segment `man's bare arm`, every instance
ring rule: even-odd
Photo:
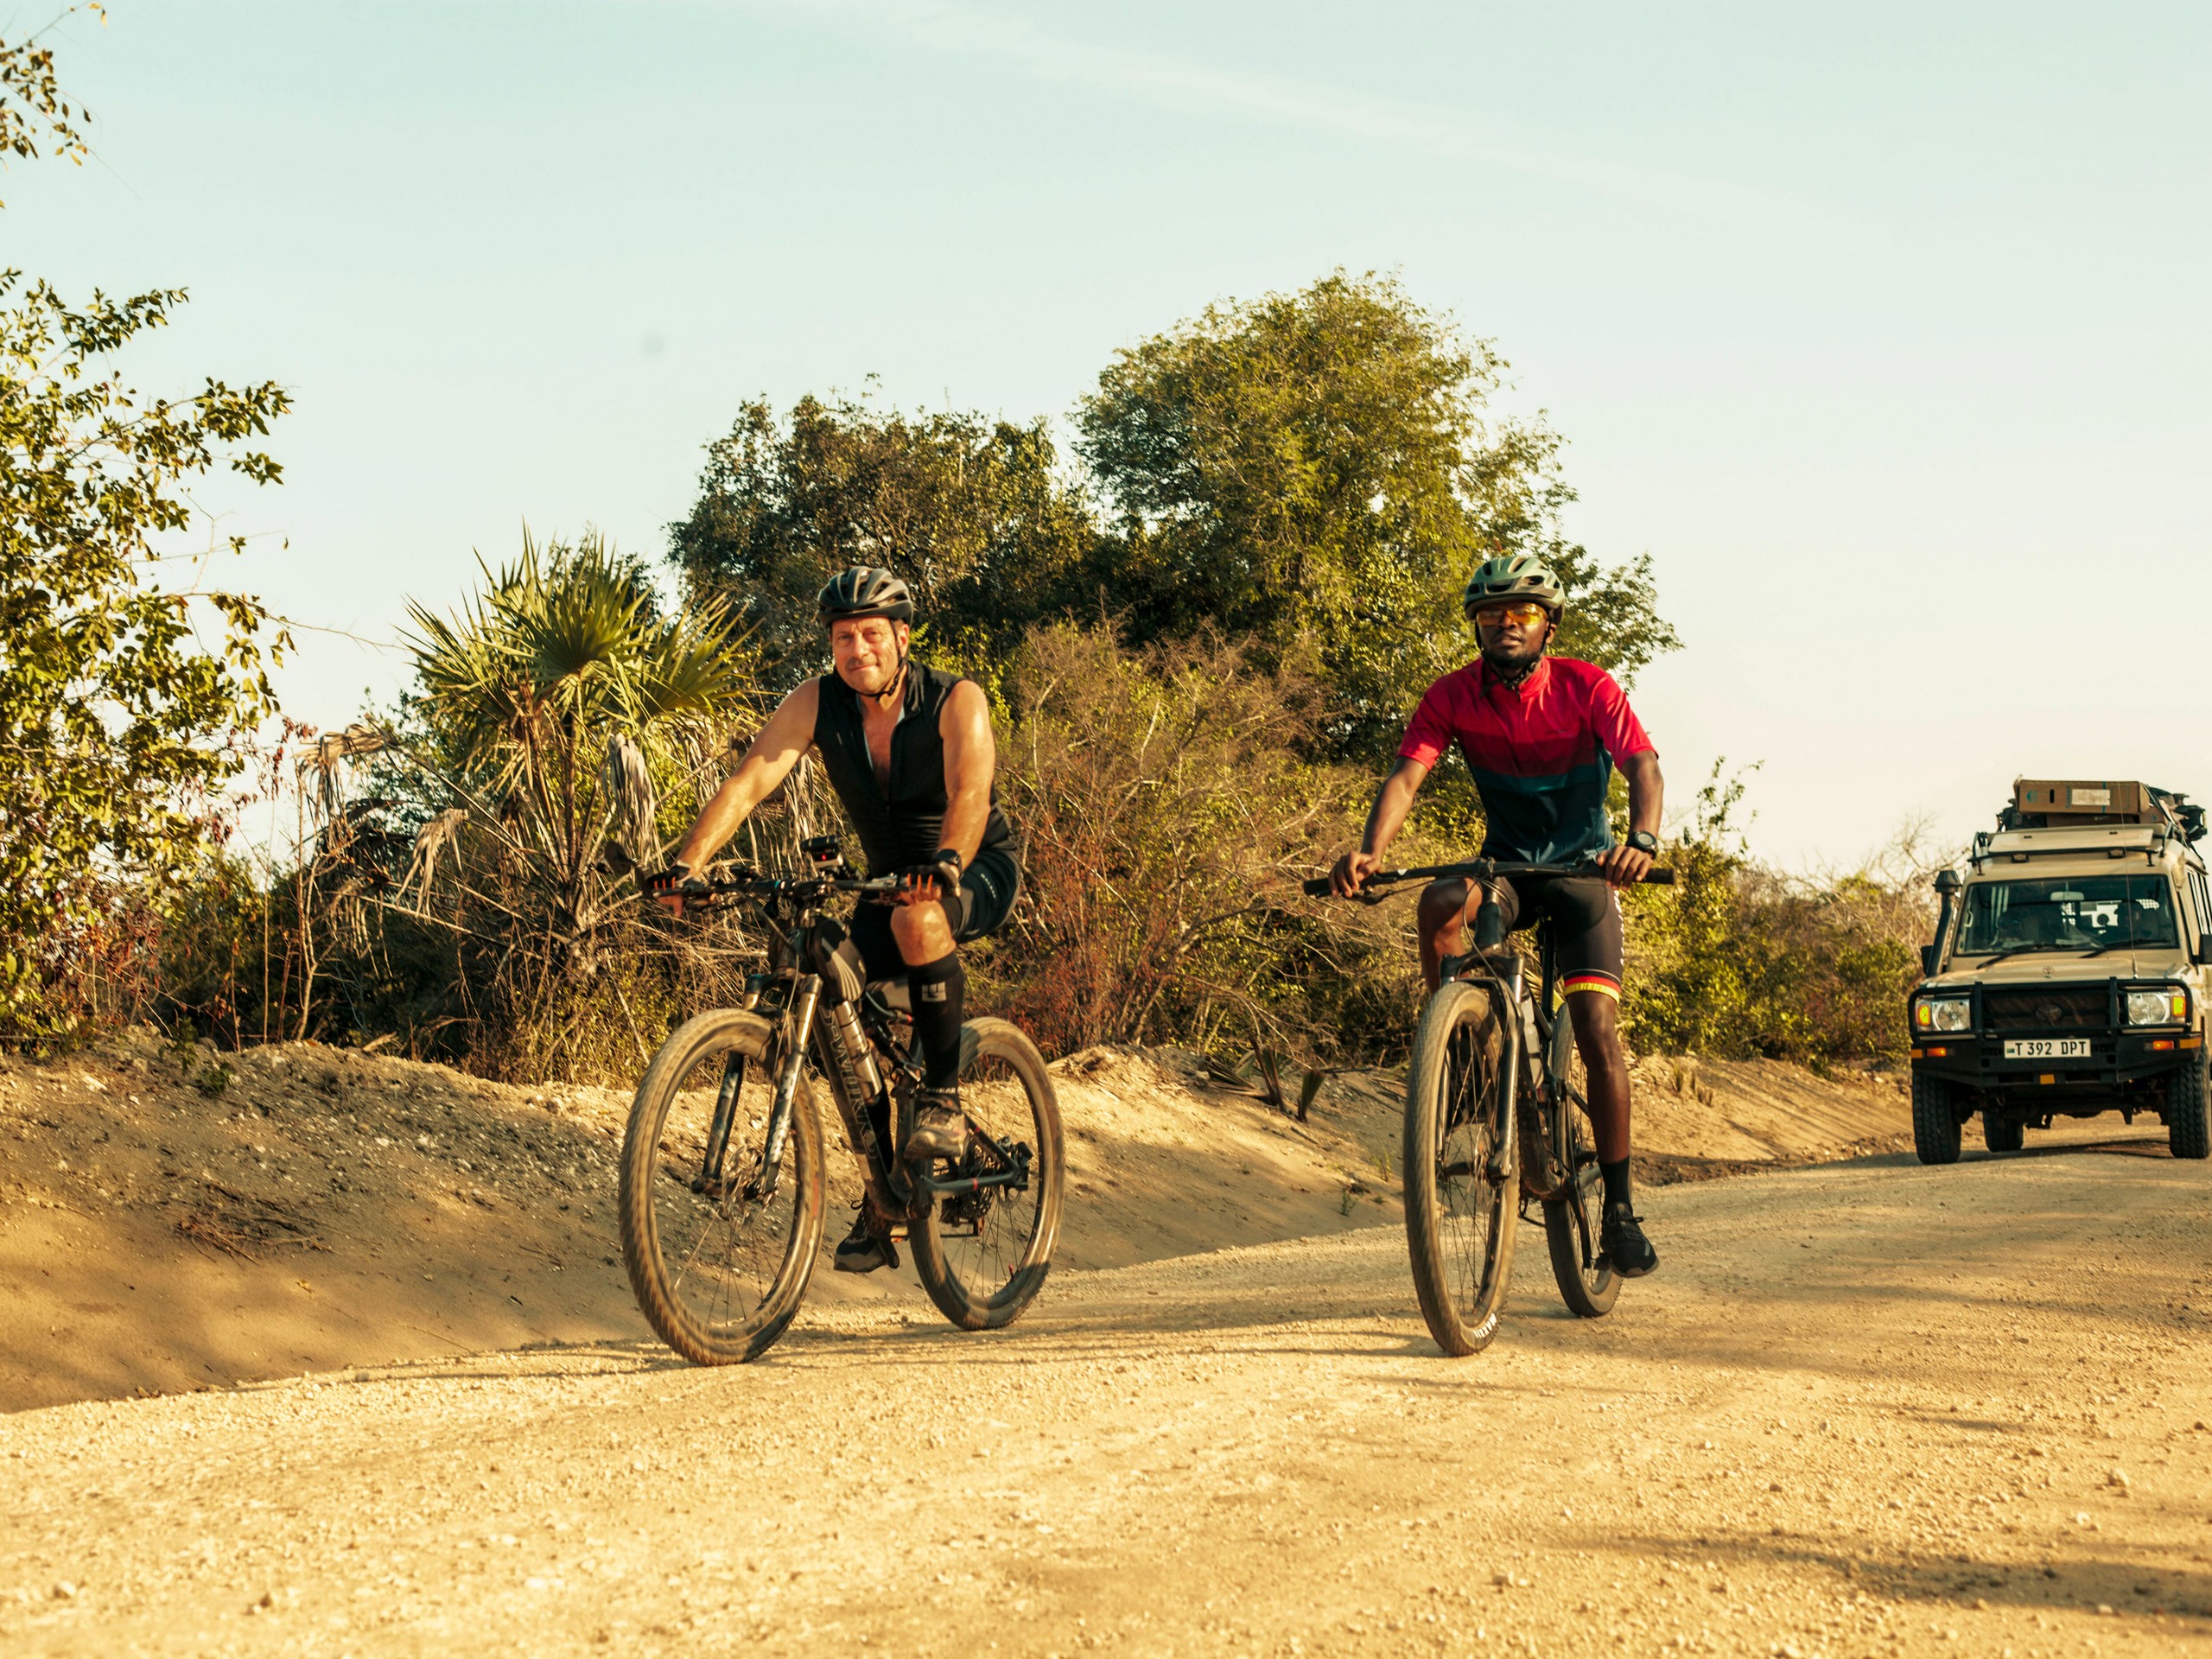
[[[750,814],[787,777],[812,741],[819,692],[818,682],[810,678],[784,698],[747,749],[738,767],[711,798],[678,848],[676,858],[695,871],[703,867],[735,833]]]
[[[981,688],[971,681],[961,681],[950,691],[939,715],[948,805],[939,843],[959,853],[963,868],[973,861],[981,846],[988,820],[995,769],[995,744],[988,702]]]
[[[1357,893],[1371,872],[1381,867],[1383,854],[1400,830],[1430,766],[1407,757],[1399,757],[1380,789],[1370,814],[1360,849],[1342,857],[1332,874],[1332,891],[1344,897]]]
[[[1663,781],[1656,753],[1648,749],[1627,757],[1618,764],[1630,790],[1630,830],[1657,834],[1663,817]],[[1624,887],[1637,884],[1653,865],[1652,857],[1624,845],[1614,847],[1605,856],[1601,866],[1607,879],[1614,887]]]

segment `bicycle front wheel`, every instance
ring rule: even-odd
[[[654,1331],[677,1352],[701,1365],[731,1363],[756,1358],[787,1329],[804,1297],[823,1230],[824,1157],[821,1128],[804,1073],[801,1072],[789,1130],[772,1170],[766,1166],[777,1027],[757,1014],[726,1009],[701,1014],[672,1033],[648,1066],[630,1115],[620,1168],[620,1231],[626,1262],[639,1307]]]
[[[1555,1102],[1547,1118],[1559,1167],[1567,1173],[1581,1212],[1565,1199],[1545,1202],[1543,1211],[1548,1252],[1555,1281],[1567,1307],[1580,1318],[1599,1318],[1610,1312],[1618,1297],[1621,1282],[1609,1259],[1600,1254],[1599,1235],[1604,1211],[1604,1193],[1588,1106],[1586,1071],[1572,1034],[1569,1014],[1562,1007],[1555,1027],[1551,1068]]]
[[[1048,1273],[1060,1219],[1064,1168],[1063,1137],[1056,1096],[1042,1056],[1024,1033],[1003,1019],[978,1019],[963,1024],[960,1100],[969,1126],[969,1149],[957,1168],[939,1169],[941,1178],[984,1177],[1026,1165],[1026,1175],[1017,1182],[938,1199],[910,1232],[918,1275],[932,1301],[952,1324],[970,1331],[1001,1328],[1017,1317],[1039,1293]]]
[[[1517,1173],[1506,1146],[1508,1041],[1491,988],[1454,980],[1440,986],[1424,1010],[1409,1066],[1402,1160],[1406,1222],[1414,1281],[1427,1327],[1447,1356],[1465,1357],[1485,1348],[1496,1336],[1510,1275],[1517,1216]]]

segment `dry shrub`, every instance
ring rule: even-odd
[[[1624,1001],[1630,1038],[1637,1047],[1664,1052],[1785,1059],[1818,1069],[1901,1059],[1907,1043],[1903,998],[1917,974],[1917,948],[1932,932],[1934,909],[1927,877],[1945,859],[1932,853],[1923,825],[1909,823],[1885,849],[1855,868],[1792,877],[1751,859],[1730,822],[1743,791],[1740,781],[1723,784],[1717,774],[1701,793],[1694,822],[1662,856],[1678,873],[1675,887],[1638,889],[1630,906],[1630,969]]]
[[[1062,625],[1037,630],[990,679],[1007,734],[1001,753],[1000,786],[1007,810],[1026,839],[1025,897],[1010,930],[977,956],[986,992],[1054,1053],[1105,1041],[1243,1042],[1262,1031],[1305,1048],[1336,1046],[1336,1012],[1366,933],[1297,898],[1296,883],[1350,839],[1371,781],[1363,774],[1306,760],[1321,704],[1314,681],[1294,668],[1256,669],[1239,645],[1209,637],[1131,652],[1108,631]]]

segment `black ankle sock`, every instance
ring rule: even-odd
[[[1624,1158],[1613,1162],[1600,1162],[1599,1166],[1607,1205],[1631,1204],[1630,1173],[1630,1159]]]
[[[915,1045],[924,1062],[924,1087],[948,1090],[957,1085],[961,1027],[963,1020],[965,973],[959,957],[957,954],[908,969]]]

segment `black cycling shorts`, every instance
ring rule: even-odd
[[[1589,990],[1618,1000],[1624,970],[1624,938],[1622,914],[1614,889],[1599,877],[1520,877],[1497,880],[1494,884],[1509,932],[1548,918],[1552,923],[1561,994]]]
[[[1001,848],[983,849],[963,874],[958,892],[944,902],[956,941],[965,941],[996,932],[1007,920],[1020,887],[1020,872],[1017,861]],[[907,970],[892,931],[890,906],[865,902],[856,907],[849,923],[849,935],[861,953],[870,982],[897,977]]]

